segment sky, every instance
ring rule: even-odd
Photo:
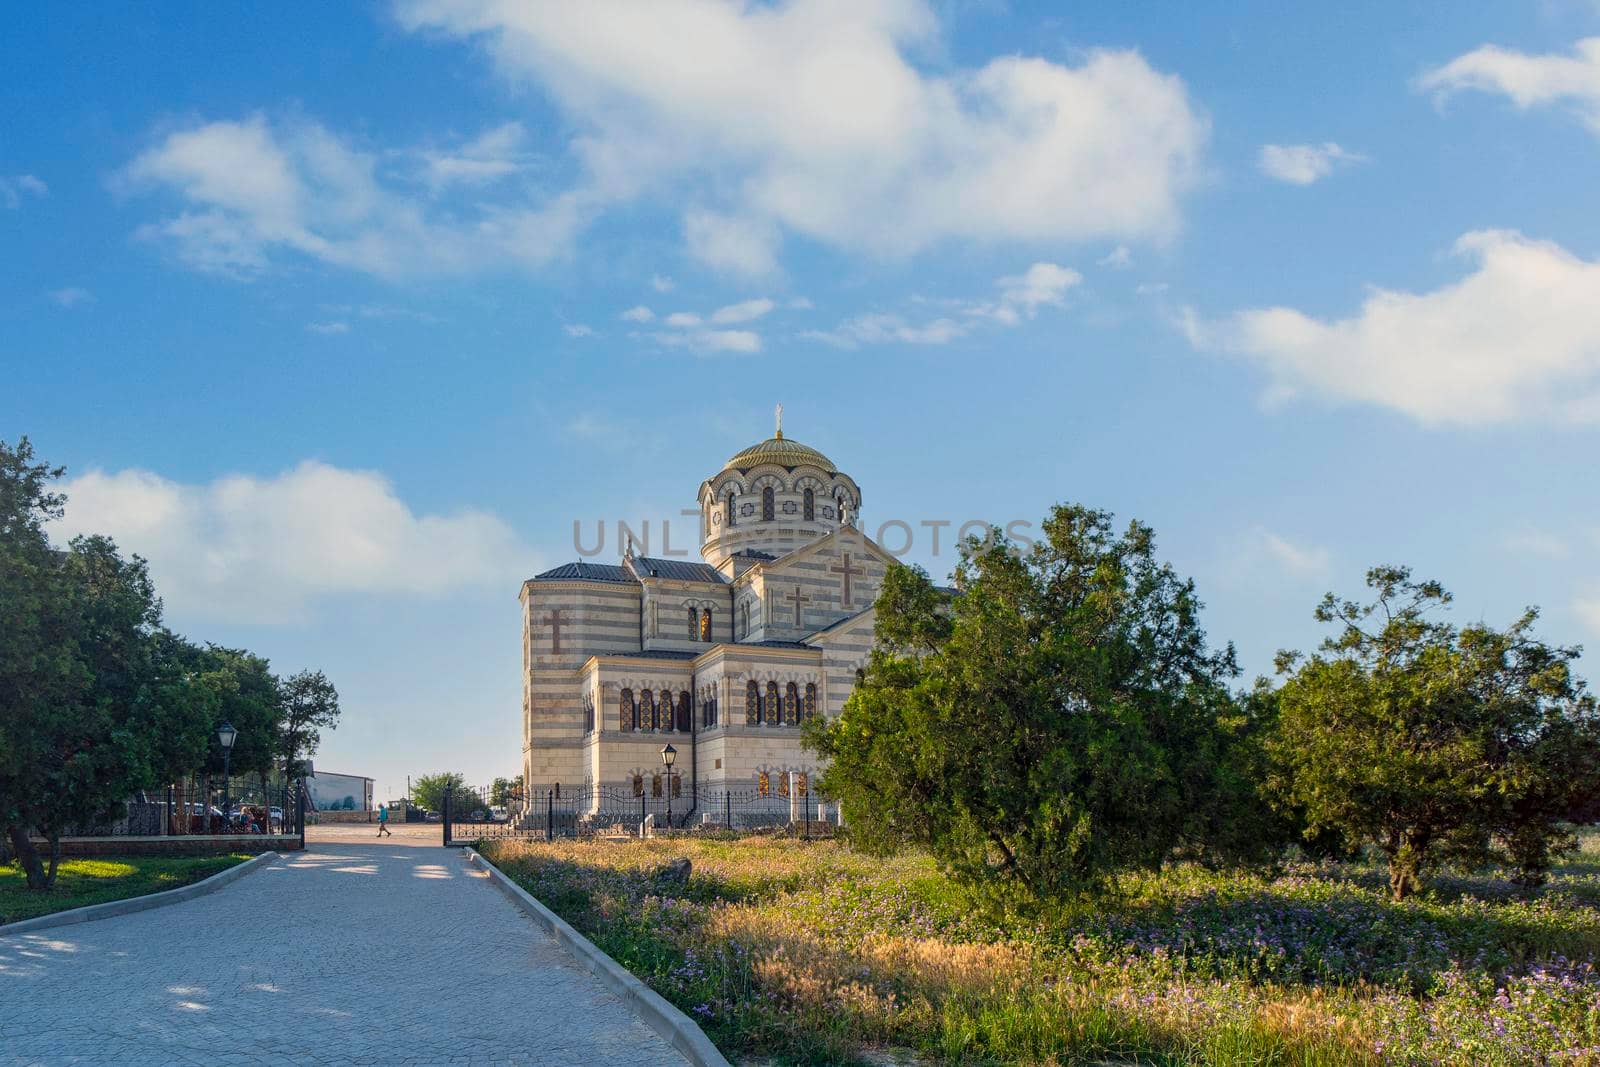
[[[863,487],[862,528],[910,561],[947,576],[963,522],[1038,522],[1054,502],[1080,502],[1153,525],[1161,554],[1197,582],[1211,638],[1236,644],[1245,678],[1269,672],[1276,649],[1314,647],[1321,593],[1359,594],[1368,566],[1401,563],[1453,590],[1452,620],[1506,623],[1538,604],[1544,638],[1600,648],[1600,4],[1589,0],[1436,5],[1353,2],[1310,16],[1304,5],[1082,4],[891,0],[486,2],[406,0],[395,4],[17,7],[0,32],[0,440],[29,436],[41,457],[67,468],[68,514],[53,536],[102,531],[151,562],[169,625],[193,639],[256,650],[282,672],[321,668],[340,689],[344,720],[322,743],[318,767],[376,778],[378,799],[404,795],[406,776],[452,769],[479,783],[518,770],[521,581],[608,534],[598,562],[617,557],[616,523],[673,522],[673,551],[688,548],[698,484],[783,417],[786,434],[826,453]]]

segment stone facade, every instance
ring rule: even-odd
[[[782,436],[777,435],[737,454],[699,488],[702,562],[635,556],[630,547],[619,564],[570,563],[536,576],[522,585],[524,779],[533,794],[553,786],[633,789],[638,779],[648,783],[661,769],[660,749],[670,741],[678,751],[682,788],[756,789],[764,777],[772,789],[788,773],[814,774],[815,756],[800,743],[800,722],[809,715],[838,715],[872,647],[875,597],[892,558],[855,527],[861,489],[823,454]]]

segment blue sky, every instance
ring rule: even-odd
[[[865,529],[899,518],[918,531],[907,558],[946,573],[923,522],[1038,519],[1053,501],[1078,500],[1153,524],[1163,553],[1198,580],[1213,638],[1236,641],[1248,673],[1267,672],[1274,649],[1313,644],[1312,606],[1325,589],[1356,593],[1367,565],[1403,561],[1456,592],[1455,618],[1503,621],[1536,602],[1552,640],[1600,644],[1600,507],[1594,500],[1600,417],[1600,7],[1589,1],[1461,5],[1348,4],[1319,20],[1290,7],[882,2],[483,4],[425,1],[304,9],[210,5],[19,10],[0,37],[0,438],[29,434],[43,455],[70,468],[68,532],[103,529],[152,561],[172,625],[193,637],[258,649],[283,670],[322,667],[342,689],[346,720],[318,757],[327,769],[377,776],[379,797],[399,795],[406,774],[457,768],[476,780],[515,772],[519,745],[519,579],[573,556],[572,523],[673,518],[728,455],[768,434],[777,401],[790,435],[825,451],[863,485]]]

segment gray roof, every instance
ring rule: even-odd
[[[773,640],[765,640],[757,642],[739,642],[747,646],[769,647],[776,648],[811,649],[811,646],[799,641]]]
[[[629,561],[635,574],[641,578],[652,577],[673,580],[725,585],[727,580],[714,568],[702,562],[692,562],[684,560],[655,558],[639,556]]]
[[[565,564],[534,576],[531,581],[592,581],[622,583],[629,583],[636,580],[620,565],[595,564],[580,561]]]
[[[778,558],[775,554],[759,550],[749,549],[742,549],[733,553],[734,556],[769,561],[774,560]]]
[[[638,658],[649,658],[684,661],[695,659],[704,652],[697,651],[661,650],[623,651],[601,651],[593,654],[601,658],[617,657]]]

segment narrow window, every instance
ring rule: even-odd
[[[800,797],[804,797],[808,795],[808,775],[804,773],[796,774],[796,795]]]
[[[769,681],[767,688],[765,715],[765,721],[770,724],[778,724],[781,720],[781,705],[778,684],[774,681]]]
[[[585,733],[592,733],[595,729],[595,709],[592,695],[587,692],[584,696],[583,701],[585,716]]]
[[[741,636],[748,637],[750,630],[750,606],[748,600],[741,605]]]
[[[674,799],[681,797],[681,788],[682,778],[681,774],[669,772],[671,776],[671,794]]]
[[[699,639],[703,642],[710,642],[712,639],[712,609],[708,607],[701,612],[699,620]]]
[[[805,696],[803,714],[805,719],[810,719],[814,717],[816,712],[817,687],[815,683],[807,683],[805,691]]]
[[[677,729],[681,731],[688,731],[691,727],[691,700],[689,692],[681,691],[679,695],[677,717],[678,721]]]
[[[695,640],[700,628],[697,609],[693,607],[688,607],[688,640]]]
[[[638,797],[643,796],[643,780],[642,775],[636,772],[632,777],[632,791],[634,796]]]
[[[625,688],[621,690],[619,702],[619,730],[624,731],[632,731],[637,729],[638,719],[631,689]]]
[[[775,495],[773,487],[769,486],[762,490],[762,520],[771,522],[775,517]]]
[[[747,725],[756,725],[760,720],[760,712],[759,708],[760,700],[759,687],[756,681],[752,680],[747,683],[745,719]]]
[[[798,723],[798,688],[796,683],[791,682],[786,685],[784,702],[783,717],[783,723],[790,726]]]
[[[661,729],[669,731],[674,729],[674,703],[670,691],[663,689],[660,693],[659,710]]]
[[[639,729],[653,730],[657,727],[654,718],[655,714],[653,693],[649,690],[645,689],[641,691],[639,702]]]
[[[654,798],[659,798],[663,796],[662,787],[662,779],[659,771],[652,774],[651,796]]]
[[[789,774],[786,772],[780,772],[778,779],[778,795],[783,798],[788,798],[790,794]]]
[[[768,771],[763,770],[758,773],[757,786],[758,797],[768,797],[770,794],[770,779]]]
[[[807,521],[815,521],[815,495],[814,490],[810,488],[805,488],[803,495],[803,518]]]
[[[736,496],[734,491],[731,488],[727,496],[726,511],[726,526],[731,527],[736,525],[736,509],[735,504]]]

